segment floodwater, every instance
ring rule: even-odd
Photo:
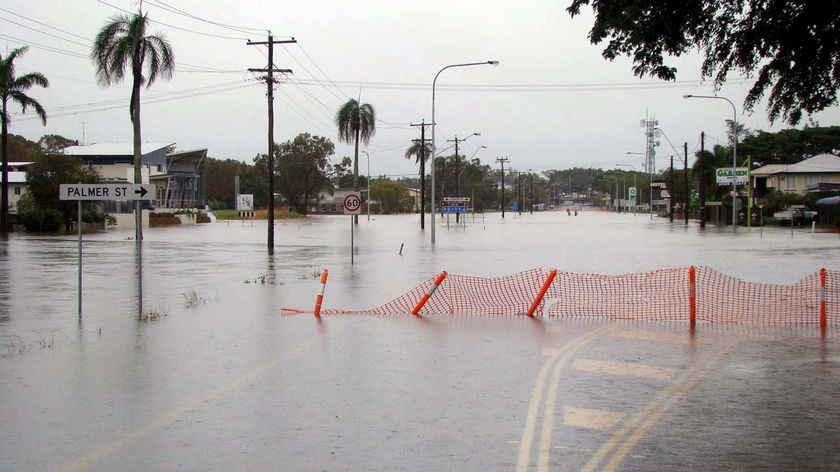
[[[321,269],[329,269],[324,308],[368,309],[398,296],[442,270],[461,275],[501,276],[537,267],[610,275],[700,264],[749,281],[791,284],[823,267],[840,271],[840,236],[785,228],[705,228],[642,215],[584,212],[572,217],[563,212],[489,214],[461,225],[438,218],[435,247],[429,244],[430,227],[419,231],[419,215],[361,217],[355,233],[354,265],[350,263],[350,216],[318,217],[277,223],[275,254],[266,253],[266,222],[219,222],[214,224],[146,229],[142,255],[142,312],[153,319],[139,321],[138,262],[131,230],[83,235],[83,319],[77,313],[78,241],[74,236],[10,235],[0,246],[0,470],[302,470],[463,470],[536,471],[559,470],[840,470],[840,402],[840,344],[835,326],[822,335],[810,326],[766,328],[704,324],[690,337],[685,324],[491,317],[332,316],[280,315],[281,307],[312,309]]]

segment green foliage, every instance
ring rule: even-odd
[[[7,138],[8,156],[9,162],[34,162],[43,152],[38,144],[21,136],[13,134],[9,134]]]
[[[55,232],[59,230],[63,222],[63,218],[62,214],[58,209],[52,208],[34,208],[21,215],[21,222],[27,231],[34,232]]]
[[[840,152],[840,126],[822,127],[807,126],[800,130],[794,129],[783,130],[774,133],[759,131],[744,138],[738,145],[738,156],[751,156],[754,165],[780,164],[793,164],[813,156],[824,153],[833,154]]]
[[[369,144],[370,140],[375,133],[376,129],[375,109],[369,104],[360,104],[356,99],[350,99],[336,112],[335,122],[338,128],[339,136],[339,141],[347,143],[354,142],[355,146],[353,165],[353,188],[358,189],[358,181],[359,141],[361,140],[365,145]]]
[[[46,125],[46,112],[40,103],[27,95],[26,91],[36,85],[45,88],[49,86],[47,78],[39,72],[32,72],[20,76],[16,76],[15,65],[16,59],[26,53],[29,48],[25,46],[13,50],[4,57],[0,56],[0,124],[2,128],[0,142],[0,153],[2,157],[0,161],[0,169],[2,169],[2,182],[0,182],[0,232],[8,231],[9,214],[8,178],[9,146],[8,126],[11,120],[10,105],[16,104],[24,114],[30,108],[34,110],[44,125]]]
[[[584,5],[591,5],[595,13],[595,22],[589,34],[592,44],[607,42],[602,54],[608,61],[623,56],[633,57],[633,72],[640,77],[649,75],[666,80],[676,79],[676,68],[665,63],[665,56],[680,56],[694,50],[702,50],[705,57],[701,70],[703,77],[713,77],[717,85],[724,83],[728,74],[754,76],[756,80],[745,101],[747,111],[759,103],[768,91],[768,111],[771,121],[781,117],[793,125],[801,120],[803,113],[813,113],[837,104],[837,91],[840,86],[840,23],[840,2],[804,0],[572,0],[567,10],[573,16],[578,15]]]
[[[802,195],[794,193],[775,190],[767,195],[764,200],[765,204],[764,209],[765,213],[771,215],[776,212],[786,209],[791,205],[803,204],[804,205],[812,206],[814,199],[806,195]]]
[[[234,184],[236,175],[240,175],[240,191],[243,193],[252,193],[243,190],[243,180],[242,175],[248,164],[236,160],[230,159],[223,160],[211,158],[207,158],[205,162],[205,166],[202,178],[204,180],[207,198],[210,203],[212,208],[216,209],[227,208],[234,208],[235,202],[235,189]],[[244,184],[250,186],[250,182],[244,182]],[[266,198],[265,194],[261,198]]]
[[[405,186],[398,182],[384,179],[378,179],[371,182],[370,191],[371,199],[379,202],[380,212],[386,214],[406,213],[414,211],[414,200],[410,195]]]
[[[41,157],[27,169],[27,180],[28,192],[31,196],[34,208],[54,209],[60,212],[66,224],[77,219],[77,203],[73,201],[59,201],[59,184],[95,183],[99,180],[96,171],[83,164],[81,160],[71,156],[55,155],[46,155]],[[96,202],[83,202],[83,208],[91,208]]]
[[[51,154],[60,153],[64,148],[72,146],[79,145],[78,141],[63,137],[63,136],[52,134],[41,136],[37,144],[44,153]]]
[[[101,213],[94,211],[83,211],[82,216],[82,221],[85,223],[101,223],[105,221],[105,215]]]
[[[277,177],[277,190],[288,202],[295,212],[306,215],[309,208],[317,203],[317,198],[320,190],[331,186],[329,175],[331,170],[329,158],[334,152],[334,146],[330,139],[303,133],[292,140],[281,144],[275,144],[275,170]],[[255,161],[255,167],[267,172],[267,155],[259,155]]]

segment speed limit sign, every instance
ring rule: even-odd
[[[362,203],[361,196],[359,192],[352,192],[345,196],[343,202],[343,206],[344,214],[355,215],[360,214],[361,210]]]

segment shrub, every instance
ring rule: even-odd
[[[61,228],[62,222],[62,214],[59,210],[51,208],[47,209],[35,208],[22,215],[21,221],[26,230],[32,232],[56,232]]]

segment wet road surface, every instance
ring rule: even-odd
[[[567,227],[563,221],[531,222],[526,229],[492,222],[460,233],[439,232],[439,246],[432,251],[398,223],[361,241],[356,267],[348,268],[340,238],[345,219],[287,227],[277,255],[268,258],[260,244],[265,228],[215,226],[150,231],[144,244],[144,305],[166,313],[151,323],[137,321],[131,256],[134,243],[117,234],[91,235],[85,249],[86,311],[80,326],[75,313],[75,241],[69,238],[14,237],[0,246],[0,334],[4,343],[0,355],[0,470],[517,470],[837,470],[840,466],[840,403],[840,344],[835,326],[823,336],[813,327],[761,327],[700,324],[693,338],[686,324],[527,319],[519,317],[384,317],[279,315],[280,306],[310,306],[317,289],[317,269],[330,267],[325,305],[363,308],[375,305],[443,268],[459,273],[504,274],[539,265],[607,273],[700,262],[742,277],[790,283],[838,255],[838,240],[797,234],[793,242],[780,235],[700,235],[608,215]],[[597,229],[617,229],[630,246],[653,239],[661,251],[620,254]],[[727,243],[740,249],[732,261],[698,242]],[[504,253],[492,250],[502,233],[527,243]],[[400,238],[409,242],[403,258],[396,255]],[[193,292],[201,300],[185,303]]]

